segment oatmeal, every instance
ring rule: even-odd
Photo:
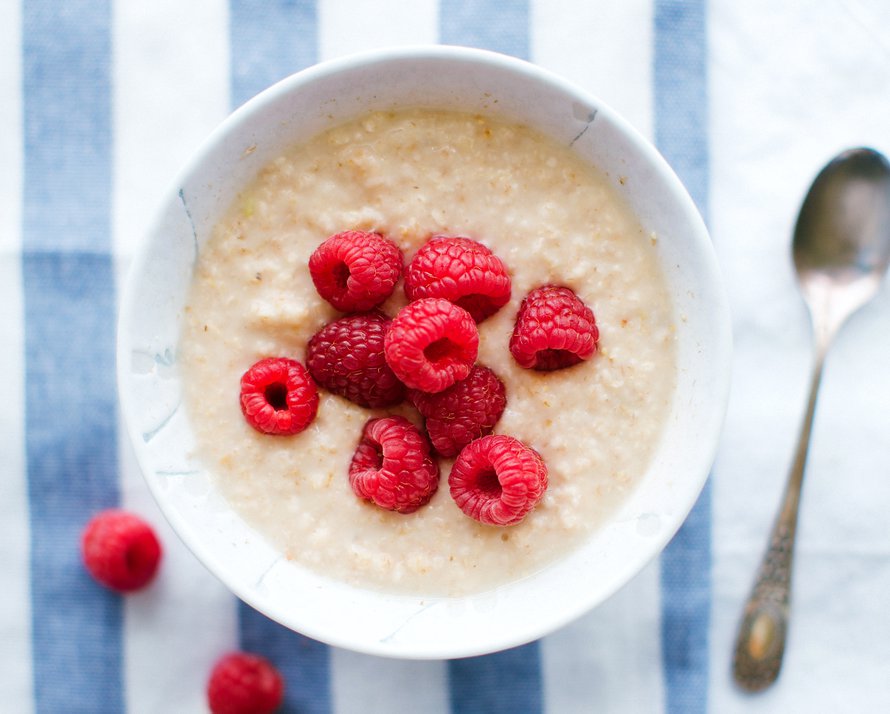
[[[289,558],[306,567],[359,586],[428,595],[475,592],[528,575],[570,551],[606,521],[647,469],[671,406],[675,382],[674,314],[651,240],[605,178],[565,148],[528,129],[488,118],[448,112],[409,110],[374,114],[332,129],[274,161],[244,190],[201,251],[189,299],[179,354],[186,400],[203,460],[234,509]],[[289,437],[270,437],[254,431],[240,415],[238,381],[247,368],[263,357],[286,356],[305,362],[307,341],[325,324],[340,316],[315,290],[307,266],[310,253],[328,236],[347,229],[378,231],[399,244],[407,261],[434,234],[467,236],[485,244],[508,266],[512,281],[512,300],[479,326],[479,363],[492,369],[507,386],[507,406],[494,432],[515,437],[540,452],[549,468],[549,488],[535,510],[518,525],[502,528],[483,525],[464,515],[450,497],[446,481],[452,460],[441,460],[442,482],[429,504],[408,515],[385,511],[355,497],[346,474],[364,424],[370,417],[397,413],[419,424],[421,419],[410,405],[370,411],[321,389],[318,416],[305,432]],[[548,373],[520,368],[507,348],[521,300],[532,289],[548,283],[569,286],[594,311],[601,336],[595,357],[574,367]],[[391,317],[406,302],[400,283],[383,309]]]

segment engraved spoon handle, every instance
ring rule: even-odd
[[[794,460],[787,482],[782,504],[770,535],[769,544],[760,565],[751,593],[744,609],[736,640],[733,665],[734,678],[741,687],[749,691],[759,691],[770,685],[778,676],[785,647],[790,595],[792,564],[799,502],[819,386],[830,337],[826,336],[818,344],[816,361],[811,378],[808,402]]]

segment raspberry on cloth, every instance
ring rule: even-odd
[[[477,358],[479,339],[476,323],[466,310],[442,298],[426,298],[410,303],[404,307],[392,321],[385,337],[385,354],[387,362],[397,376],[407,387],[431,393],[443,391],[456,382],[466,378]]]
[[[379,234],[361,231],[345,231],[329,237],[310,255],[309,266],[311,277],[319,294],[338,310],[345,312],[363,312],[377,307],[391,295],[402,273],[403,262],[401,251],[395,243]]]
[[[302,431],[315,419],[319,401],[316,387],[305,367],[294,359],[275,357],[260,360],[247,370],[241,379],[240,401],[243,414],[250,425],[259,432],[272,435],[292,435]]]
[[[409,391],[409,398],[425,419],[425,426],[432,444],[437,453],[445,457],[455,456],[471,441],[491,433],[506,407],[506,389],[503,383],[492,370],[483,366],[475,365],[467,378],[438,393],[430,394],[414,390]]]
[[[406,514],[415,511],[430,500],[438,487],[439,475],[438,465],[431,456],[429,444],[425,436],[408,420],[400,416],[370,419],[366,424],[349,468],[349,481],[356,495],[382,508]]]
[[[592,310],[584,304],[570,288],[552,285],[547,285],[531,290],[521,303],[509,347],[519,366],[540,371],[552,371],[572,366],[592,357],[596,350],[599,333]]]
[[[88,522],[81,536],[81,548],[84,565],[95,580],[110,589],[123,593],[139,590],[152,581],[158,569],[162,555],[162,548],[152,527],[140,517],[130,512],[119,509],[109,509],[99,513]]]
[[[380,408],[401,404],[405,397],[405,386],[399,381],[386,361],[384,353],[384,339],[390,319],[379,311],[343,317],[326,325],[311,338],[308,344],[306,361],[309,372],[320,386],[363,407]]]
[[[273,714],[281,705],[284,693],[284,681],[278,670],[267,660],[259,655],[243,652],[232,652],[222,657],[215,665],[210,675],[207,686],[207,701],[212,714]]]
[[[452,468],[449,478],[451,496],[466,515],[484,524],[500,526],[514,525],[522,521],[541,499],[548,485],[548,474],[546,466],[538,453],[515,438],[504,435],[490,435],[472,442],[462,450]]]
[[[466,309],[477,323],[491,316],[509,301],[511,294],[511,281],[504,263],[482,243],[465,237],[435,236],[418,250],[405,270],[405,292],[410,301],[431,297],[444,298]]]

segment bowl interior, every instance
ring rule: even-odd
[[[693,506],[713,459],[725,409],[729,380],[730,343],[728,309],[706,230],[685,190],[657,152],[605,104],[532,65],[486,52],[432,46],[374,53],[323,64],[285,80],[235,112],[209,139],[172,188],[136,260],[123,299],[118,348],[119,383],[124,414],[145,479],[174,528],[202,562],[244,600],[281,623],[319,640],[373,654],[420,658],[457,657],[493,651],[534,639],[573,619],[614,592],[659,553]],[[657,236],[657,248],[678,317],[678,383],[672,411],[660,446],[648,472],[612,520],[579,549],[535,575],[482,594],[453,598],[410,597],[357,589],[325,578],[288,561],[239,518],[213,486],[212,477],[194,457],[194,437],[183,409],[176,355],[183,309],[198,249],[241,188],[267,163],[289,147],[360,113],[403,106],[424,106],[493,114],[529,125],[568,145],[604,172],[637,215],[644,228]]]

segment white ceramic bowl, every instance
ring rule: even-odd
[[[123,298],[118,340],[118,378],[124,416],[148,485],[173,527],[196,556],[242,599],[278,622],[318,640],[367,653],[410,658],[460,657],[494,651],[533,640],[569,622],[615,592],[661,551],[689,513],[706,479],[715,452],[728,395],[731,342],[727,304],[707,231],[683,186],[656,150],[616,113],[593,96],[531,64],[487,52],[442,46],[379,51],[325,63],[283,80],[236,111],[207,140],[172,187],[136,259]],[[609,175],[644,227],[658,235],[657,249],[680,320],[677,391],[664,438],[646,475],[615,517],[579,549],[537,574],[481,594],[447,599],[394,595],[348,587],[287,561],[231,509],[213,486],[211,475],[193,459],[193,433],[183,408],[176,356],[181,322],[196,251],[238,192],[264,165],[290,147],[343,120],[371,110],[416,105],[498,113],[569,144],[575,137],[574,150]]]

